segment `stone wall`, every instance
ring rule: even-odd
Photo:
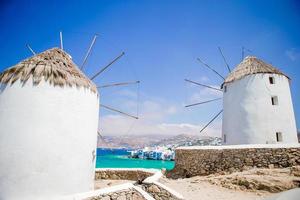
[[[167,176],[173,178],[188,177],[200,175],[207,175],[215,173],[240,171],[254,167],[263,168],[282,168],[300,165],[300,144],[286,145],[268,144],[270,145],[242,145],[222,146],[208,147],[184,147],[176,149],[175,168],[167,173]]]
[[[161,187],[157,185],[152,183],[153,184],[143,184],[141,185],[142,189],[150,194],[156,200],[181,200],[170,193],[170,192]]]
[[[87,200],[146,200],[140,193],[133,189],[128,189],[130,190],[125,190],[111,193],[100,195],[99,196],[86,199]]]
[[[139,170],[120,170],[108,169],[106,170],[96,170],[95,175],[95,180],[103,179],[120,180],[128,180],[141,181],[148,177],[153,175],[155,173]]]

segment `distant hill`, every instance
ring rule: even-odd
[[[139,135],[116,136],[106,136],[98,137],[98,147],[105,148],[142,148],[148,146],[173,146],[175,147],[180,146],[203,145],[214,145],[220,142],[220,138],[217,138],[206,136],[187,134],[179,134],[181,135],[173,136],[148,135],[139,136]]]
[[[185,146],[194,141],[203,140],[210,138],[211,137],[206,136],[202,136],[193,134],[181,134],[176,136],[165,138],[158,142],[153,144],[154,145],[160,146],[167,145],[184,146]]]
[[[146,146],[150,146],[154,143],[161,141],[164,137],[157,135],[145,135],[141,136],[137,135],[127,135],[125,136],[106,136],[98,137],[98,147],[106,148],[142,148]]]

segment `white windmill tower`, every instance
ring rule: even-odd
[[[9,68],[0,74],[0,192],[0,199],[55,199],[59,196],[92,190],[94,186],[95,160],[99,114],[99,93],[96,86],[92,81],[105,70],[121,57],[123,53],[89,79],[81,70],[84,66],[94,44],[97,36],[95,36],[92,43],[80,68],[73,62],[71,56],[62,50],[62,33],[61,35],[61,48],[54,48],[37,54],[28,46],[34,55]],[[107,106],[102,107],[136,118],[136,117]],[[111,84],[102,87],[131,84],[132,82],[127,83]]]
[[[220,48],[219,49],[229,71],[229,75],[225,78],[218,72],[198,58],[198,61],[222,78],[223,82],[220,88],[217,88],[186,79],[185,81],[198,85],[222,92],[223,95],[223,109],[219,112],[202,128],[200,132],[204,131],[223,111],[222,130],[222,138],[223,144],[229,145],[238,144],[255,144],[278,143],[298,143],[297,136],[296,126],[290,90],[290,79],[276,68],[255,57],[251,56],[244,58],[242,62],[231,72],[230,68],[226,61]],[[211,102],[221,100],[222,98],[218,98],[185,106],[189,107]]]
[[[290,81],[289,77],[285,75],[277,69],[257,58],[248,56],[229,74],[222,85],[223,91],[223,115],[222,132],[223,142],[226,144],[248,144],[285,143],[297,143],[298,141],[294,114],[290,89]]]

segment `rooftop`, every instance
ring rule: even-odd
[[[266,63],[263,61],[253,56],[247,56],[226,78],[223,83],[222,86],[227,83],[233,82],[242,78],[248,75],[254,74],[263,73],[277,74],[285,76],[289,79],[290,78],[277,69],[270,64]]]
[[[33,84],[37,85],[43,80],[50,83],[51,85],[63,87],[66,86],[72,86],[88,88],[93,92],[97,93],[97,89],[95,85],[77,66],[72,60],[71,56],[61,49],[59,48],[52,48],[41,53],[28,58],[9,68],[0,74],[0,83],[9,84],[14,84],[19,79],[22,83],[26,83],[32,77]]]

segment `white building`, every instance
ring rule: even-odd
[[[61,49],[55,48],[29,58],[6,70],[0,76],[0,199],[54,199],[58,196],[86,191],[93,189],[98,120],[99,98],[96,87],[78,68],[72,61],[70,56]]]
[[[222,135],[224,144],[255,144],[278,143],[298,143],[297,136],[296,126],[292,102],[289,84],[290,84],[290,79],[276,68],[254,57],[246,57],[229,75],[222,84],[223,92],[223,112]]]

